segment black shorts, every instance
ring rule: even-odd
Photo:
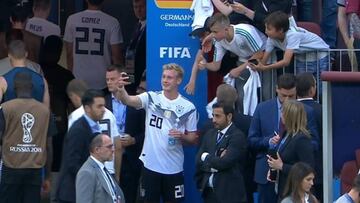
[[[41,180],[42,169],[16,169],[7,167],[3,164],[1,173],[0,192],[0,202],[23,203],[27,203],[40,202]]]
[[[181,202],[184,198],[184,176],[183,172],[178,173],[174,174],[163,174],[152,171],[143,167],[140,184],[140,197],[144,200],[150,202],[159,202],[160,198],[165,202],[169,201],[174,202]]]

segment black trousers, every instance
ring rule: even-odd
[[[1,174],[0,189],[0,203],[35,203],[40,202],[41,198],[40,196],[41,188],[41,169],[17,169],[9,168],[3,165]]]
[[[219,203],[219,202],[213,189],[214,188],[206,187],[204,190],[203,195],[204,203]]]

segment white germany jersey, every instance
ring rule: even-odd
[[[106,68],[111,65],[111,45],[119,44],[123,42],[120,25],[117,19],[101,11],[95,10],[86,10],[69,16],[67,21],[64,36],[64,41],[71,43],[73,43],[73,73],[77,79],[83,80],[88,84],[90,88],[101,89],[106,87],[105,75],[106,73]]]
[[[177,129],[183,132],[193,132],[197,130],[197,113],[194,105],[185,98],[180,95],[175,100],[170,100],[165,97],[162,92],[146,92],[138,95],[142,103],[142,108],[146,109],[145,138],[144,143],[140,159],[144,164],[147,169],[163,174],[174,174],[183,171],[184,154],[181,142],[177,141],[173,146],[169,144],[169,130],[176,128]]]
[[[225,39],[215,43],[215,47],[214,60],[217,61],[221,61],[227,50],[231,51],[239,57],[239,61],[245,62],[249,58],[255,53],[265,49],[266,40],[266,36],[254,27],[254,26],[247,24],[239,24],[231,26],[234,30],[234,35],[233,39],[229,42]]]
[[[100,129],[103,133],[109,135],[112,139],[114,142],[114,138],[120,135],[118,132],[118,129],[116,125],[116,119],[112,112],[109,110],[105,108],[105,112],[103,116],[102,120],[99,121]],[[79,108],[75,110],[69,115],[68,120],[68,130],[72,126],[74,122],[84,115],[85,113],[83,106],[80,106]],[[111,172],[109,173],[115,173],[114,166],[114,158],[112,161],[108,161],[104,164],[106,168]]]
[[[55,35],[60,37],[60,27],[57,25],[45,19],[40,18],[36,17],[32,17],[34,18],[31,18],[27,21],[25,29],[30,32],[34,34],[45,38],[52,35]]]

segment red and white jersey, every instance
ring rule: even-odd
[[[119,44],[123,42],[120,25],[117,19],[99,10],[86,10],[69,16],[66,25],[64,37],[64,41],[68,42],[73,44],[73,73],[77,79],[83,80],[88,84],[90,88],[101,89],[106,87],[105,75],[106,73],[106,68],[111,65],[111,45]]]
[[[142,103],[142,108],[146,109],[145,138],[141,155],[139,157],[142,161],[147,169],[163,174],[174,174],[183,171],[184,154],[181,142],[178,140],[173,145],[169,145],[169,131],[174,128],[183,132],[193,132],[197,130],[197,114],[195,106],[188,100],[179,94],[179,95],[176,99],[172,100],[167,99],[161,91],[155,92],[150,91],[138,95]]]

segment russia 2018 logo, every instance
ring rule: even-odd
[[[155,0],[156,5],[160,8],[175,9],[189,9],[191,7],[192,1],[193,0]]]

